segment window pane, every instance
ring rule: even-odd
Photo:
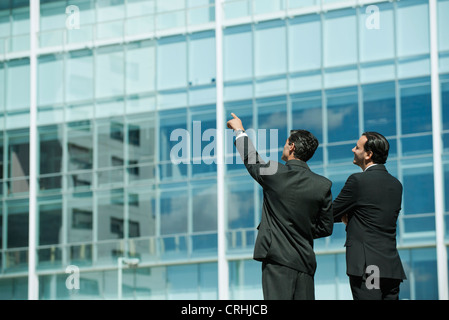
[[[398,2],[397,5],[397,51],[399,56],[405,56],[429,53],[429,18],[428,5],[427,1],[419,0],[410,0],[412,1]]]
[[[286,73],[286,35],[285,20],[280,21],[264,22],[256,25],[255,36],[255,76],[264,76],[282,73]]]
[[[321,92],[314,92],[306,94],[292,96],[292,130],[300,129],[304,129],[309,131],[314,134],[321,144],[323,141],[323,137],[322,130],[323,132],[322,115],[322,103]]]
[[[74,193],[68,195],[67,206],[67,223],[68,227],[67,232],[67,240],[69,243],[88,242],[93,240],[93,216],[92,193],[88,192],[86,193]]]
[[[327,92],[328,132],[328,141],[333,142],[349,140],[358,140],[359,131],[358,126],[358,96],[356,87],[351,89],[333,90]]]
[[[100,123],[97,128],[98,134],[98,167],[100,168],[118,166],[124,166],[124,130],[123,121],[120,119],[111,119],[105,123]]]
[[[154,193],[148,191],[148,187],[129,190],[128,195],[129,221],[128,237],[145,237],[154,236],[156,233],[156,203],[157,199]]]
[[[62,128],[57,126],[52,126],[48,127],[41,127],[38,129],[39,133],[39,153],[40,164],[39,173],[42,174],[58,173],[62,171],[62,149],[63,137]],[[61,188],[61,179],[56,177],[52,179],[41,179],[40,184],[40,189],[43,190],[48,189]]]
[[[405,134],[432,131],[431,106],[431,102],[430,85],[417,85],[401,89],[401,99],[402,133]]]
[[[186,189],[168,189],[161,191],[160,202],[161,224],[160,229],[160,234],[165,235],[180,233],[186,233],[188,229],[187,230],[188,196]]]
[[[257,100],[256,102],[258,106],[258,134],[257,149],[263,157],[266,155],[261,152],[265,150],[270,150],[269,159],[280,160],[281,155],[278,151],[279,147],[282,149],[288,136],[287,129],[286,100],[286,96],[277,97]],[[276,135],[272,130],[277,131],[277,140],[275,139]],[[262,134],[266,135],[264,140]],[[263,133],[259,132],[261,128]],[[264,159],[268,161],[268,158]]]
[[[228,204],[227,209],[228,229],[251,228],[255,227],[254,216],[255,205],[254,202],[254,186],[252,178],[248,175],[237,180],[228,180],[228,185],[226,197],[226,200]]]
[[[189,85],[198,85],[215,83],[216,72],[215,55],[215,38],[213,32],[203,32],[194,34],[190,37],[189,46]]]
[[[124,237],[124,207],[123,190],[117,189],[98,193],[98,240],[121,239]]]
[[[25,108],[29,107],[30,98],[29,94],[30,74],[29,59],[12,60],[7,64],[8,68],[6,86],[6,110],[13,110]]]
[[[9,146],[8,153],[8,178],[18,178],[25,177],[29,176],[29,131],[10,131],[8,134],[8,142]],[[8,184],[9,189],[8,192],[11,193],[17,193],[28,192],[29,188],[29,183],[28,179],[19,179],[17,180],[11,180]]]
[[[216,184],[208,183],[202,183],[194,187],[192,196],[193,202],[192,206],[193,218],[193,232],[213,231],[217,231],[217,197]]]
[[[68,148],[69,161],[68,166],[68,170],[71,171],[75,170],[92,169],[93,153],[93,138],[90,123],[89,121],[83,122],[70,124],[67,132]]]
[[[130,45],[127,50],[126,67],[126,88],[127,94],[131,94],[151,91],[155,91],[155,73],[156,69],[155,62],[155,47],[152,41],[147,41],[145,42],[140,42]]]
[[[7,248],[28,247],[28,238],[29,228],[28,224],[29,220],[29,213],[28,200],[15,200],[13,201],[7,201],[7,231],[8,229],[7,238]]]
[[[360,58],[361,62],[371,61],[392,58],[394,57],[394,19],[393,4],[390,3],[386,4],[377,4],[379,11],[375,12],[368,11],[366,14],[367,7],[361,7],[360,10],[359,26],[360,38]],[[379,18],[378,23],[378,29],[370,27],[371,28],[366,27],[377,14]],[[374,19],[372,23],[376,22]]]
[[[433,171],[431,167],[423,167],[421,168],[415,168],[405,169],[403,173],[404,200],[403,202],[404,214],[433,213],[435,212],[434,203],[434,191]]]
[[[373,85],[367,85],[362,87],[363,95],[364,117],[364,131],[375,131],[387,136],[392,135],[396,135],[396,116],[395,107],[396,103],[395,98],[395,85],[392,81],[391,83],[385,83]]]
[[[437,11],[438,17],[438,40],[439,38],[438,47],[440,52],[449,50],[449,19],[446,18],[449,16],[449,1],[445,0],[439,0],[438,5]]]
[[[186,87],[187,73],[186,42],[184,36],[175,36],[162,39],[158,41],[157,55],[158,59],[157,66],[157,86],[158,90],[183,87]]]
[[[251,25],[246,25],[244,26],[232,27],[224,30],[223,54],[224,74],[224,80],[226,81],[252,77],[253,69],[252,67],[253,63],[252,36]]]
[[[291,72],[308,70],[313,69],[317,69],[321,67],[321,20],[319,15],[309,15],[289,20],[290,24],[288,32],[289,40],[288,44],[289,50],[289,68]]]
[[[66,75],[65,79],[66,97],[67,101],[77,101],[81,100],[92,99],[94,94],[93,67],[93,59],[92,52],[88,50],[82,50],[78,51],[73,51],[69,53],[66,65]]]
[[[114,96],[119,95],[123,95],[124,91],[123,74],[124,76],[124,64],[123,62],[124,56],[122,47],[118,46],[114,47],[109,47],[98,49],[98,53],[96,63],[96,79],[95,83],[96,89],[96,97],[99,98]]]
[[[47,56],[43,56],[39,58],[38,67],[38,105],[56,104],[63,102],[63,71],[64,73],[63,64],[64,61],[62,56],[49,55]]]
[[[48,245],[61,243],[65,242],[60,238],[62,233],[62,208],[61,197],[56,198],[58,199],[54,199],[49,203],[45,203],[48,202],[44,200],[40,200],[38,212],[39,214],[39,232],[38,245]]]
[[[357,56],[356,19],[356,15],[354,10],[340,10],[325,14],[324,29],[324,63],[325,67],[329,67],[341,65],[353,64],[357,62]],[[343,38],[342,35],[346,35]]]

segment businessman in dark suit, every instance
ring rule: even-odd
[[[364,132],[353,149],[354,157],[353,163],[361,167],[363,172],[352,174],[347,180],[342,190],[333,203],[334,215],[334,222],[344,222],[346,226],[346,264],[352,293],[354,300],[398,300],[400,283],[406,278],[396,245],[396,233],[397,219],[401,209],[402,193],[402,184],[386,170],[385,165],[389,150],[389,143],[383,135],[375,132]]]
[[[283,164],[273,161],[265,162],[261,159],[244,130],[241,120],[232,113],[233,119],[229,120],[227,124],[228,128],[234,129],[236,136],[235,144],[249,173],[263,187],[263,208],[254,250],[254,259],[262,262],[262,284],[264,299],[301,300],[311,300],[315,299],[314,290],[314,276],[316,268],[316,261],[313,245],[314,239],[331,235],[333,228],[331,181],[312,172],[306,163],[313,155],[318,146],[318,140],[309,132],[305,130],[296,130],[292,131],[284,146],[282,158],[287,163]]]

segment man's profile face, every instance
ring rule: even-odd
[[[283,153],[281,159],[284,161],[288,161],[288,158],[290,154],[290,150],[292,150],[295,144],[289,145],[289,141],[288,137],[284,146]]]
[[[364,146],[367,140],[367,136],[362,135],[357,142],[355,147],[351,150],[354,154],[354,158],[353,163],[363,168],[367,154],[365,150],[364,151]]]

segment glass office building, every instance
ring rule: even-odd
[[[261,264],[251,259],[262,207],[262,190],[246,171],[232,145],[232,135],[225,128],[214,137],[224,142],[222,166],[210,130],[225,125],[232,111],[242,119],[246,128],[258,133],[259,150],[265,158],[278,159],[290,129],[304,128],[315,133],[321,144],[309,165],[313,171],[332,179],[335,198],[349,175],[360,170],[352,164],[352,148],[363,131],[383,132],[392,146],[386,168],[404,184],[403,203],[398,223],[397,244],[408,279],[401,286],[400,299],[444,299],[448,289],[447,250],[449,234],[449,0],[370,1],[366,0],[6,0],[0,2],[0,299],[262,299]],[[352,299],[345,267],[344,225],[336,224],[332,236],[315,241],[318,268],[315,278],[316,299]],[[119,265],[120,257],[138,258],[138,266]],[[183,141],[175,132],[186,132],[188,152],[178,148]],[[182,161],[173,162],[173,155],[180,156]],[[277,136],[268,129],[277,129]]]

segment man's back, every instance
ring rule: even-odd
[[[348,179],[341,193],[334,202],[334,215],[338,221],[343,214],[348,214],[347,237],[345,245],[347,254],[347,274],[361,276],[365,273],[367,266],[373,265],[379,268],[380,276],[385,278],[406,279],[396,246],[396,235],[397,219],[401,209],[402,193],[402,185],[396,178],[389,174],[382,163],[369,168],[364,172],[351,175]]]
[[[264,195],[261,221],[254,251],[254,259],[261,261],[268,260],[314,276],[316,268],[316,261],[313,249],[313,239],[331,235],[333,228],[333,217],[332,206],[331,181],[326,178],[312,172],[306,163],[300,160],[288,160],[285,165],[280,163],[271,161],[267,164],[259,162],[253,164],[249,161],[245,161],[245,165],[252,176],[262,186]],[[243,149],[243,142],[238,148],[240,153],[244,155],[255,151],[249,139],[245,137],[248,149]],[[271,167],[270,174],[260,175],[263,167]]]

